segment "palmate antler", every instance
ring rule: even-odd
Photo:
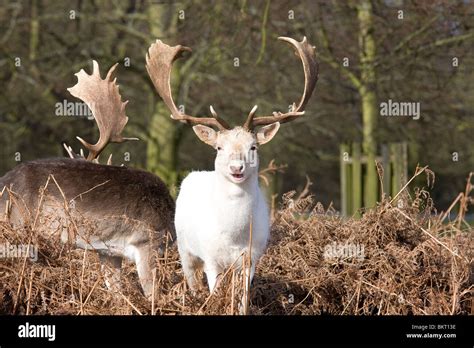
[[[87,160],[91,161],[97,158],[109,142],[119,143],[130,140],[139,140],[136,138],[126,138],[120,135],[128,121],[125,111],[125,108],[128,101],[122,102],[118,87],[116,80],[113,75],[118,63],[111,67],[104,80],[101,78],[98,64],[94,59],[93,64],[93,72],[89,76],[82,68],[76,75],[78,79],[77,84],[67,89],[72,95],[84,101],[91,110],[99,128],[100,136],[96,144],[90,144],[81,138],[76,137],[84,146],[89,152]]]
[[[150,47],[146,57],[147,65],[147,70],[158,93],[171,111],[171,117],[176,120],[189,124],[197,125],[198,124],[216,127],[220,130],[230,129],[229,125],[221,118],[217,116],[212,106],[210,107],[212,118],[195,117],[183,114],[179,111],[174,102],[171,94],[170,79],[171,71],[173,62],[182,56],[182,53],[186,51],[191,52],[190,48],[179,45],[171,47],[158,40]],[[315,48],[308,43],[306,37],[300,42],[288,37],[279,37],[279,40],[285,41],[295,48],[297,57],[298,55],[302,61],[305,77],[305,85],[303,94],[298,105],[294,104],[292,110],[286,113],[274,112],[272,116],[263,116],[255,118],[256,106],[251,110],[246,121],[242,127],[252,132],[254,127],[267,125],[276,122],[284,123],[289,122],[304,114],[304,109],[316,85],[318,74],[318,65],[315,54]]]
[[[174,61],[182,56],[182,53],[186,51],[191,52],[190,48],[179,45],[172,47],[163,43],[162,41],[158,40],[150,46],[146,57],[146,67],[149,75],[158,93],[165,103],[171,112],[171,117],[175,120],[185,123],[195,125],[200,124],[218,128],[220,130],[230,129],[229,125],[217,115],[212,106],[209,108],[213,117],[209,118],[205,117],[198,117],[190,116],[180,112],[176,106],[172,98],[170,80],[172,65]]]
[[[292,111],[286,113],[274,112],[272,116],[263,116],[255,118],[257,107],[255,105],[249,114],[243,128],[249,130],[253,130],[254,127],[268,125],[275,122],[286,123],[294,120],[304,114],[304,109],[314,90],[318,77],[318,64],[316,60],[315,47],[310,45],[307,41],[306,37],[300,42],[288,37],[279,37],[278,39],[286,42],[295,48],[296,52],[294,53],[301,58],[303,66],[305,78],[305,82],[303,94],[298,105],[293,102]]]

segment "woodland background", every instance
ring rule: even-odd
[[[124,135],[140,137],[141,141],[109,145],[102,157],[103,162],[109,153],[114,153],[114,163],[146,169],[159,175],[173,188],[190,169],[209,169],[213,167],[214,151],[196,138],[190,127],[170,120],[168,111],[155,91],[145,69],[145,54],[150,44],[158,38],[171,45],[182,44],[193,48],[193,55],[175,64],[172,80],[176,103],[185,105],[187,113],[206,117],[211,103],[219,114],[233,124],[242,124],[252,105],[259,104],[259,114],[269,114],[275,110],[284,110],[301,96],[303,85],[302,66],[286,45],[275,39],[279,36],[290,36],[300,40],[304,35],[316,47],[320,66],[319,80],[304,117],[281,128],[274,140],[261,148],[261,167],[275,157],[277,164],[288,164],[286,171],[273,176],[271,186],[273,191],[280,194],[293,189],[303,189],[306,174],[313,183],[311,190],[322,203],[339,205],[339,144],[349,141],[362,141],[365,155],[373,159],[381,143],[407,141],[410,173],[418,163],[428,165],[437,174],[432,196],[438,208],[445,209],[464,187],[468,173],[474,169],[474,56],[474,1],[414,1],[398,0],[370,1],[285,1],[281,0],[241,1],[112,1],[80,0],[64,2],[48,0],[11,1],[0,0],[0,176],[17,164],[19,154],[22,161],[65,155],[61,142],[65,142],[78,151],[80,143],[74,137],[79,135],[91,143],[99,137],[94,121],[81,117],[56,117],[56,102],[76,101],[66,90],[77,82],[74,74],[82,68],[90,73],[93,59],[98,60],[103,72],[116,62],[120,63],[117,75],[123,99],[128,99],[127,114],[130,119]],[[421,103],[421,118],[379,116],[379,104],[388,100]],[[130,153],[130,161],[124,161],[124,153]],[[344,57],[349,59],[349,67],[343,65]]]

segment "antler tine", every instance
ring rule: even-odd
[[[74,153],[74,152],[71,146],[69,146],[65,143],[62,144],[65,150],[67,151],[68,155],[71,159],[78,158],[82,158],[84,157],[79,154]]]
[[[256,111],[258,107],[258,105],[254,105],[254,106],[251,110],[245,123],[244,124],[243,128],[247,130],[251,130],[252,129],[252,125]]]
[[[304,114],[304,109],[314,90],[318,77],[318,64],[316,60],[315,47],[309,44],[305,36],[301,42],[299,42],[292,38],[286,37],[279,37],[278,39],[286,42],[295,48],[295,54],[300,57],[304,70],[305,82],[303,94],[297,106],[293,102],[292,110],[286,113],[274,112],[272,116],[265,116],[254,118],[249,126],[251,130],[253,127],[267,125],[276,122],[285,123],[293,120]]]
[[[215,110],[211,104],[210,106],[210,111],[213,117],[217,119],[218,117],[218,116]]]
[[[128,121],[125,111],[125,108],[128,101],[122,102],[118,87],[116,80],[113,76],[118,63],[111,67],[108,72],[105,79],[101,78],[98,64],[94,59],[92,75],[88,75],[82,68],[76,75],[79,81],[74,86],[67,89],[71,94],[85,102],[92,112],[98,126],[100,134],[99,139],[96,144],[90,144],[80,137],[76,137],[89,152],[87,159],[89,161],[96,159],[106,146],[110,142],[120,143],[129,140],[138,140],[138,138],[126,138],[120,135]]]
[[[175,60],[181,57],[184,51],[193,52],[190,48],[179,45],[172,47],[163,43],[161,40],[157,40],[150,47],[146,56],[146,67],[149,75],[158,93],[171,112],[171,118],[184,123],[197,125],[198,124],[216,127],[220,130],[230,129],[229,125],[223,119],[219,117],[211,106],[211,114],[214,116],[209,118],[201,117],[193,117],[180,112],[173,101],[170,82],[171,76],[172,65]]]

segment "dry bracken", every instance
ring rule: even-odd
[[[413,198],[408,193],[399,195],[404,204],[384,200],[372,209],[366,210],[360,219],[342,218],[332,208],[325,210],[310,197],[296,197],[294,192],[284,195],[281,207],[275,214],[270,245],[258,265],[251,292],[249,314],[351,314],[355,315],[424,314],[471,314],[473,294],[473,227],[453,221],[440,222],[429,196],[423,189],[413,191]],[[116,294],[106,289],[97,254],[59,243],[53,238],[48,239],[34,231],[33,225],[14,230],[4,221],[0,225],[0,246],[27,245],[37,247],[39,259],[35,262],[25,257],[1,258],[0,263],[0,314],[155,314],[159,315],[206,314],[235,314],[239,312],[239,301],[242,297],[245,279],[231,268],[220,276],[216,292],[209,295],[203,283],[200,290],[193,294],[185,285],[176,247],[170,244],[162,257],[157,255],[157,269],[154,281],[155,292],[152,304],[142,295],[136,273],[131,265],[126,265],[122,277],[122,290]]]

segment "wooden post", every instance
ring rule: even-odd
[[[348,184],[349,186],[348,179],[349,164],[346,160],[349,156],[349,146],[346,144],[341,144],[340,147],[340,187],[341,193],[340,191],[341,197],[341,213],[343,216],[347,216],[349,212],[349,205],[348,207],[349,200],[348,195],[349,191]]]
[[[392,189],[392,197],[396,195],[400,191],[402,182],[403,170],[403,155],[402,155],[400,143],[394,143],[390,145],[390,149],[392,160],[393,166]]]
[[[407,142],[403,142],[399,145],[401,145],[402,167],[402,176],[403,176],[401,180],[402,180],[401,184],[402,186],[407,182],[408,178],[408,146]]]
[[[352,197],[351,214],[355,214],[356,218],[360,216],[360,210],[362,203],[362,175],[361,152],[361,144],[354,142],[352,145],[352,177],[351,181],[352,191]]]
[[[354,212],[352,204],[353,189],[352,174],[352,166],[351,147],[352,146],[348,145],[348,159],[345,163],[347,168],[346,172],[347,192],[347,216],[351,216]]]
[[[391,161],[390,154],[388,146],[385,144],[383,145],[382,146],[382,163],[384,171],[383,178],[383,186],[382,188],[383,194],[387,196],[391,196]],[[383,199],[383,197],[380,198]]]

